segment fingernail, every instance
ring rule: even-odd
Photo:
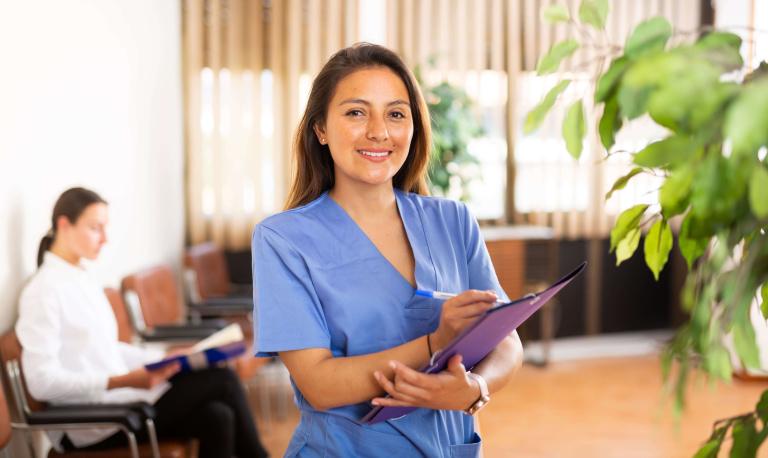
[[[390,361],[389,364],[390,368],[394,370],[397,368],[397,364],[393,361]]]
[[[372,405],[377,406],[379,405],[379,402],[377,400],[373,400],[372,403]]]
[[[374,372],[374,377],[378,380],[380,379],[381,375],[378,371],[376,372]]]

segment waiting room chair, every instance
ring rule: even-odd
[[[252,289],[251,285],[237,285],[232,283],[223,250],[213,242],[209,242],[190,247],[185,251],[184,260],[184,272],[185,284],[190,302],[189,312],[193,316],[214,316],[251,314],[253,308]]]
[[[225,320],[215,319],[207,319],[194,323],[178,323],[183,317],[181,311],[176,282],[169,267],[162,265],[140,271],[126,277],[122,280],[121,287],[130,320],[137,333],[146,341],[168,341],[174,339],[186,340],[193,339],[202,339],[223,328],[228,324]]]
[[[126,305],[120,292],[112,288],[105,288],[105,293],[109,300],[116,318],[118,330],[118,340],[127,343],[133,343],[133,332]],[[235,359],[233,370],[235,370],[241,380],[248,380],[263,366],[271,360],[271,358],[252,358],[253,339],[246,335],[246,353],[241,357]],[[178,343],[177,339],[171,339],[165,342],[174,345]]]
[[[152,420],[155,414],[152,406],[146,403],[49,406],[32,398],[27,391],[20,365],[22,349],[14,330],[0,336],[0,355],[5,366],[8,384],[12,391],[20,422],[10,422],[8,403],[4,395],[0,392],[0,448],[4,439],[7,444],[10,427],[24,431],[30,452],[34,457],[35,453],[28,432],[35,430],[65,430],[116,427],[126,434],[130,447],[111,450],[85,451],[78,450],[63,452],[52,449],[47,457],[92,458],[184,458],[192,456],[189,447],[191,441],[170,439],[158,441]],[[144,444],[138,444],[135,435],[145,427],[151,442]]]

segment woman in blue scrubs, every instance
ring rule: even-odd
[[[284,456],[383,456],[475,457],[481,447],[472,417],[464,413],[482,398],[484,384],[492,394],[508,383],[522,362],[522,346],[515,332],[467,373],[459,354],[451,359],[447,370],[430,376],[415,371],[498,299],[506,299],[495,274],[475,219],[461,202],[429,197],[426,180],[431,137],[429,114],[416,80],[397,54],[379,45],[359,44],[335,53],[315,79],[304,116],[294,138],[295,174],[286,210],[259,223],[253,234],[255,356],[280,356],[289,370],[301,419]],[[371,426],[357,423],[374,405],[423,407],[403,417]],[[413,295],[415,289],[462,293],[445,302]]]

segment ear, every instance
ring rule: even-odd
[[[324,125],[319,123],[320,122],[315,122],[317,123],[313,124],[313,129],[317,136],[318,141],[323,145],[327,144],[327,140],[326,136],[325,127]]]
[[[61,232],[60,231],[69,229],[72,225],[70,221],[66,216],[62,215],[57,218],[56,223],[57,232]]]

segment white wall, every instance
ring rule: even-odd
[[[184,239],[183,144],[180,31],[180,0],[44,0],[32,1],[0,0],[0,333],[10,329],[16,318],[16,301],[25,280],[35,271],[38,243],[49,227],[53,204],[62,191],[75,185],[97,190],[110,204],[109,242],[91,269],[104,285],[118,286],[121,278],[132,271],[158,263],[169,263],[178,269]]]

